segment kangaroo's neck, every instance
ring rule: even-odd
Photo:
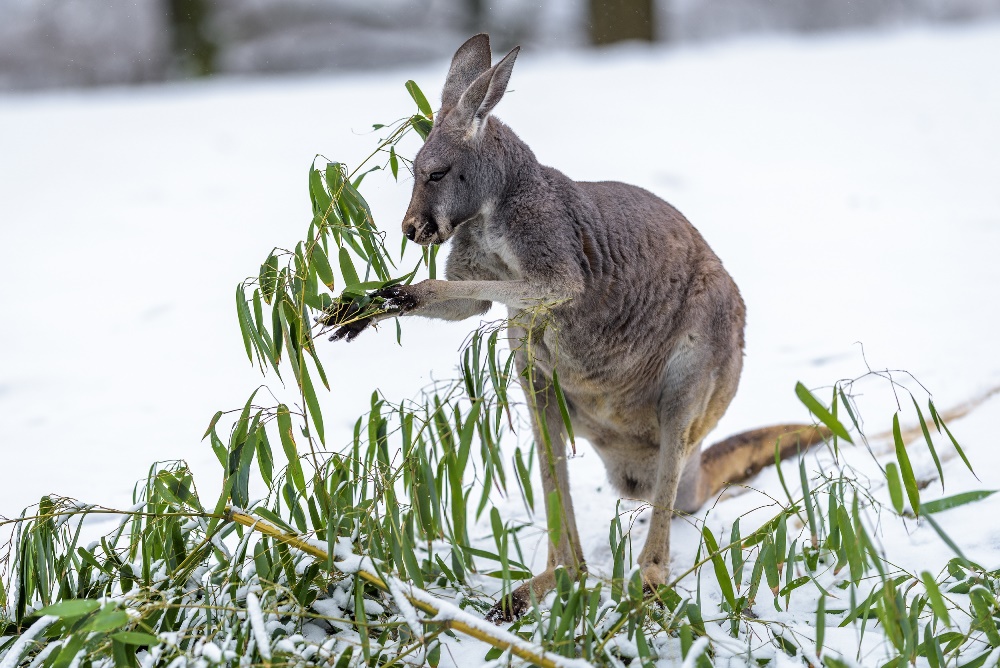
[[[482,142],[488,142],[495,172],[501,186],[498,190],[499,199],[498,208],[502,208],[504,203],[516,200],[524,202],[548,189],[548,184],[544,175],[544,169],[528,145],[523,141],[507,126],[497,119],[491,117]]]

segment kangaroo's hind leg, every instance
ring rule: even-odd
[[[675,509],[690,512],[700,507],[704,501],[704,481],[702,477],[700,443],[722,416],[734,395],[742,361],[738,355],[719,361],[710,349],[700,349],[693,345],[672,357],[665,370],[661,396],[657,407],[660,426],[660,444],[657,477],[649,499],[653,507],[648,537],[638,560],[646,585],[655,592],[656,587],[667,582],[669,571],[670,543],[670,526]]]
[[[531,418],[547,513],[551,511],[550,497],[557,491],[561,515],[559,536],[549,536],[547,565],[545,571],[519,587],[489,610],[485,619],[499,624],[519,618],[530,608],[532,595],[539,600],[555,587],[555,567],[564,566],[572,576],[586,569],[570,494],[566,455],[566,437],[562,417],[551,381],[540,374],[536,368],[533,374],[533,388],[524,377],[524,366],[519,352],[518,361],[521,380],[531,411]],[[548,436],[546,440],[539,422],[539,415],[544,418]]]

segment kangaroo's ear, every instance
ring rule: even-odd
[[[477,77],[490,68],[491,64],[491,54],[489,38],[488,34],[483,33],[474,36],[468,40],[458,49],[453,57],[442,93],[442,109],[448,109],[454,107],[459,101],[462,94]]]
[[[520,47],[516,47],[496,65],[479,75],[463,93],[453,113],[454,121],[467,126],[467,134],[472,137],[482,128],[489,114],[503,96],[510,78],[513,66]]]

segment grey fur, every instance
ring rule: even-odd
[[[645,581],[652,588],[667,581],[670,525],[673,510],[695,511],[703,502],[706,489],[718,486],[701,481],[699,444],[721,417],[735,394],[742,366],[745,310],[738,288],[697,230],[672,206],[644,189],[618,182],[577,183],[556,170],[539,164],[528,146],[489,113],[504,93],[517,52],[516,48],[495,66],[479,73],[456,98],[456,86],[489,63],[488,40],[479,35],[462,46],[453,61],[436,124],[415,159],[413,195],[402,225],[404,233],[425,246],[453,240],[446,270],[447,280],[427,280],[390,291],[390,302],[408,314],[458,321],[485,312],[493,301],[506,304],[512,324],[508,332],[522,371],[528,362],[521,340],[534,325],[524,318],[534,305],[553,303],[547,324],[531,334],[538,411],[545,411],[553,435],[552,452],[537,446],[545,493],[560,489],[564,512],[563,535],[550,546],[547,570],[515,593],[514,601],[497,606],[491,618],[498,621],[518,614],[532,587],[539,596],[554,585],[552,570],[559,563],[573,571],[586,567],[575,524],[566,471],[566,441],[550,378],[556,365],[576,432],[590,441],[606,466],[611,482],[625,495],[649,500],[654,507],[648,539],[639,559]],[[536,423],[536,443],[542,444]]]

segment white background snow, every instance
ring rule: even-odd
[[[872,367],[909,370],[928,387],[942,410],[1000,386],[997,327],[1000,323],[1000,24],[797,39],[769,38],[711,46],[521,57],[498,114],[534,149],[539,159],[580,180],[621,180],[647,187],[677,206],[702,232],[739,284],[748,307],[746,364],[739,392],[709,443],[748,428],[808,418],[792,391],[797,379],[814,388],[866,372],[860,343]],[[219,475],[213,453],[199,440],[214,410],[238,408],[262,379],[244,355],[234,311],[234,285],[255,271],[273,245],[288,247],[303,236],[310,215],[305,176],[314,153],[355,165],[375,146],[371,123],[392,121],[413,109],[402,83],[411,77],[436,99],[447,66],[441,64],[366,75],[234,80],[88,92],[0,96],[0,314],[0,513],[11,517],[49,491],[119,508],[130,506],[131,485],[157,460],[185,458],[194,469],[204,496],[212,497]],[[414,319],[405,321],[402,348],[391,325],[354,342],[319,346],[334,389],[324,405],[329,440],[344,442],[375,387],[394,400],[413,396],[434,377],[451,377],[456,351],[476,322],[452,324]],[[951,426],[978,469],[979,483],[954,458],[946,463],[947,493],[1000,486],[996,420],[999,396]],[[599,569],[615,504],[597,457],[584,444],[569,465],[588,558]],[[999,498],[940,516],[968,556],[995,568],[1000,560]],[[882,536],[902,565],[935,571],[950,555],[930,529],[914,525]],[[410,184],[376,172],[362,189],[395,249]],[[709,523],[716,531],[759,502],[748,494],[719,504]],[[871,433],[889,428],[894,404],[870,385],[873,402],[866,415]],[[674,564],[690,565],[696,534],[675,523]],[[919,445],[913,448],[918,477],[931,477],[933,466]],[[774,472],[764,472],[754,485],[780,495]]]

